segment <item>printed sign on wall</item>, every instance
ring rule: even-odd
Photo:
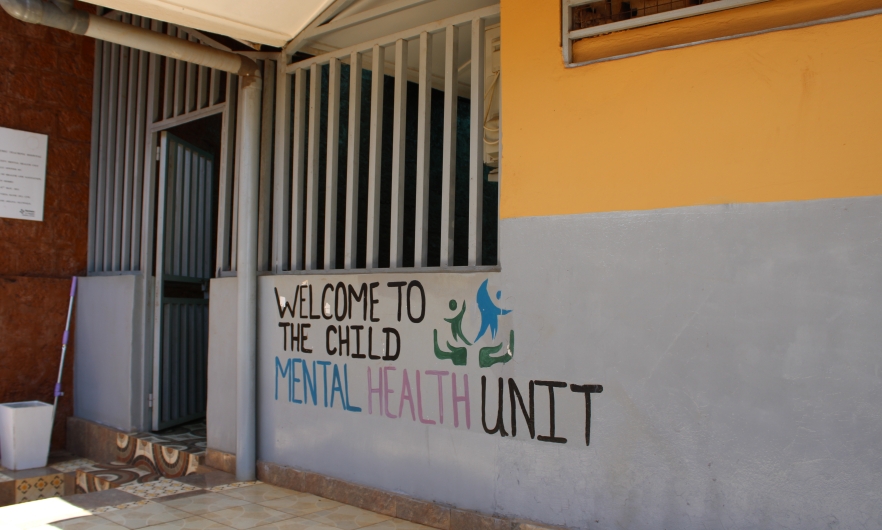
[[[0,127],[0,217],[38,221],[43,221],[43,216],[48,136],[44,135]]]

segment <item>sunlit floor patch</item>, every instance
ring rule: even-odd
[[[53,523],[79,517],[90,516],[91,512],[69,503],[61,498],[49,498],[0,508],[0,529],[29,529],[47,525]]]

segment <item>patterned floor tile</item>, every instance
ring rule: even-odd
[[[281,521],[292,518],[290,514],[285,513],[262,506],[254,504],[245,504],[216,512],[203,515],[204,517],[220,523],[240,530],[249,529],[259,526]]]
[[[161,478],[161,479],[149,482],[127,484],[118,488],[122,491],[148,499],[152,499],[186,492],[199,490],[200,488],[169,479]]]
[[[257,527],[253,530],[336,530],[335,527],[328,526],[318,522],[303,518],[295,518]]]
[[[245,500],[249,502],[257,503],[290,496],[298,495],[299,492],[278,487],[267,484],[259,484],[257,485],[222,491],[220,493],[233,497]]]
[[[15,482],[15,502],[19,503],[55,497],[59,497],[64,494],[64,487],[65,479],[62,473],[17,480]]]
[[[192,516],[187,518],[173,521],[150,527],[148,530],[230,530],[231,527],[197,516]]]
[[[191,514],[154,502],[149,502],[145,504],[100,514],[98,516],[105,519],[123,526],[130,529],[137,529],[181,519],[186,518]]]
[[[80,458],[56,463],[49,466],[63,473],[74,472],[80,469],[87,470],[95,469],[97,463],[91,460],[83,458]]]
[[[120,525],[96,516],[88,516],[54,523],[43,526],[32,527],[31,530],[126,530],[126,527]]]
[[[399,519],[388,519],[386,520],[371,526],[364,527],[364,530],[434,530],[430,527]]]
[[[246,481],[244,482],[234,482],[209,488],[207,488],[211,491],[216,492],[220,492],[239,488],[252,486],[262,484],[262,482],[258,481]]]
[[[196,515],[219,511],[236,506],[240,506],[248,503],[248,501],[216,493],[206,493],[206,494],[190,497],[181,498],[162,502],[166,505]]]
[[[341,503],[328,499],[309,494],[301,493],[296,495],[284,497],[258,503],[261,505],[297,516],[304,516],[304,515],[334,508],[342,505]]]
[[[376,524],[391,518],[388,516],[346,505],[343,505],[327,510],[304,515],[304,517],[327,525],[345,530],[353,530]]]

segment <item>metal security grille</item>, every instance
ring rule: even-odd
[[[98,41],[96,45],[94,77],[88,263],[88,274],[116,273],[139,271],[152,257],[153,213],[156,136],[157,131],[202,117],[224,112],[225,130],[235,130],[235,116],[226,111],[232,89],[234,101],[237,84],[236,77],[219,71],[105,42]],[[114,12],[105,16],[136,26],[194,41],[201,41],[206,38],[196,32],[136,16]],[[229,159],[221,167],[221,177],[232,178],[232,148],[225,153]]]
[[[492,6],[280,67],[276,91],[272,269],[278,273],[324,269],[366,269],[437,266],[441,267],[495,265],[496,258],[486,258],[487,237],[495,250],[495,220],[496,196],[492,197],[493,230],[486,230],[484,210],[488,168],[484,165],[485,89],[485,27],[499,20],[499,6]],[[433,76],[433,60],[443,63],[442,76]],[[460,46],[467,46],[466,61],[460,59]],[[429,193],[433,182],[438,184],[436,193]],[[429,179],[437,168],[438,179]],[[411,179],[408,166],[415,168]]]
[[[161,136],[161,152],[157,231],[158,246],[157,251],[157,295],[161,308],[157,327],[160,331],[158,356],[154,358],[155,382],[154,395],[158,397],[158,407],[154,407],[154,429],[162,429],[204,416],[206,403],[208,299],[205,294],[212,274],[213,208],[213,157],[164,131]]]

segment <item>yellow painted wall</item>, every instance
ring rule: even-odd
[[[504,218],[660,208],[708,204],[801,200],[882,194],[882,15],[689,47],[568,69],[564,68],[560,48],[560,0],[502,0],[502,52],[503,157],[500,215]]]

